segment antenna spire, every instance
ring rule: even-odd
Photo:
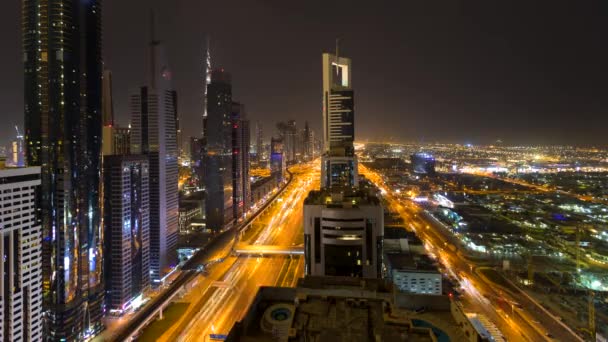
[[[340,39],[338,38],[336,38],[336,50],[335,55],[336,53],[336,58],[339,58],[339,47]]]

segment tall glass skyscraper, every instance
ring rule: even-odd
[[[343,187],[356,187],[358,183],[357,158],[354,152],[354,94],[351,81],[352,77],[352,66],[350,58],[339,57],[337,50],[335,54],[326,53],[322,54],[323,76],[323,132],[324,149],[322,159],[322,175],[321,184],[322,188]]]
[[[204,182],[206,190],[205,206],[207,227],[214,230],[219,230],[234,219],[233,203],[234,189],[232,170],[232,127],[231,123],[232,105],[232,91],[230,74],[221,69],[212,71],[211,81],[207,87],[207,115],[204,121]]]
[[[41,192],[37,199],[41,207],[43,266],[43,294],[45,339],[71,341],[85,338],[101,330],[103,293],[102,276],[102,239],[100,191],[101,157],[101,90],[102,86],[101,33],[101,0],[22,0],[22,27],[25,92],[25,136],[27,161],[30,166],[41,166]]]
[[[178,198],[178,154],[176,116],[177,108],[177,96],[172,87],[172,75],[167,62],[164,46],[155,36],[154,29],[154,17],[152,23],[151,41],[149,45],[149,63],[148,85],[135,89],[130,95],[131,119],[131,153],[146,155],[149,159],[150,251],[150,270],[152,282],[158,284],[177,264],[176,243],[177,245],[179,207]]]

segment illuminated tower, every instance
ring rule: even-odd
[[[102,239],[100,191],[102,107],[101,98],[102,87],[101,12],[100,0],[22,0],[22,32],[24,68],[25,134],[27,162],[29,166],[41,166],[41,192],[37,199],[42,221],[42,273],[45,340],[81,340],[101,330],[103,293],[102,276]]]
[[[323,143],[321,191],[310,191],[304,203],[304,228],[305,274],[317,276],[343,276],[373,278],[382,277],[382,263],[384,224],[382,203],[369,186],[358,185],[357,158],[354,152],[354,95],[351,84],[352,71],[350,58],[339,57],[337,48],[335,54],[324,53],[322,58],[323,70]]]
[[[205,130],[203,142],[204,146],[204,182],[206,191],[205,206],[207,228],[218,231],[234,219],[233,202],[234,188],[232,174],[232,131],[231,118],[233,108],[231,78],[230,74],[221,69],[213,70],[211,81],[207,86],[208,94],[207,110],[208,114],[205,118],[204,126]]]
[[[158,283],[176,266],[177,258],[176,249],[178,229],[178,167],[177,160],[178,156],[176,120],[177,100],[176,92],[172,89],[170,72],[162,43],[156,39],[154,27],[154,17],[152,17],[151,41],[149,45],[149,79],[148,84],[133,91],[130,97],[131,121],[131,153],[147,155],[149,159],[150,251],[150,270],[153,283]]]
[[[204,77],[203,88],[204,93],[203,98],[203,130],[202,135],[204,138],[205,130],[204,126],[208,111],[207,97],[208,95],[208,86],[211,82],[211,77],[212,71],[211,66],[210,43],[210,36],[206,34],[206,47],[204,55],[203,68]]]
[[[17,167],[24,167],[25,163],[24,138],[23,134],[20,132],[18,126],[15,126],[16,134],[16,139],[12,142],[11,147],[10,156],[11,154],[11,162],[12,166]]]
[[[322,188],[336,187],[356,187],[358,183],[357,159],[354,153],[354,94],[351,81],[352,73],[351,59],[338,56],[338,47],[335,54],[326,53],[322,54],[323,73],[323,139]]]

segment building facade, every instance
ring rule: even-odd
[[[323,141],[324,149],[322,159],[322,177],[321,184],[322,188],[341,187],[358,187],[357,158],[354,152],[354,93],[351,82],[352,74],[351,59],[338,56],[337,51],[336,54],[324,53],[322,57],[323,75]]]
[[[25,135],[27,165],[41,167],[41,192],[37,199],[41,212],[43,264],[42,263],[45,340],[79,340],[95,334],[101,330],[103,296],[101,214],[100,192],[102,121],[101,105],[102,79],[101,1],[97,0],[84,1],[68,0],[23,0],[22,5],[22,30],[24,73]]]
[[[0,341],[43,341],[42,320],[42,239],[41,222],[38,211],[38,203],[36,198],[40,190],[40,167],[5,169],[0,168],[0,206],[2,210],[0,214],[0,258],[0,323]]]
[[[251,182],[249,177],[250,159],[249,151],[250,147],[250,131],[249,122],[246,118],[246,113],[243,105],[239,103],[233,102],[231,119],[232,125],[232,168],[233,190],[233,211],[235,219],[241,218],[251,205]]]
[[[346,193],[333,192],[321,190],[310,192],[304,204],[304,226],[305,274],[316,276],[341,276],[375,278],[381,278],[382,262],[382,248],[384,225],[383,209],[377,197],[362,190]]]
[[[420,254],[409,252],[399,252],[397,253],[385,253],[384,259],[388,275],[397,288],[402,292],[419,294],[436,295],[442,295],[442,275],[438,270],[433,261],[424,254]]]
[[[104,157],[104,220],[105,270],[106,308],[112,313],[121,314],[132,306],[134,301],[150,286],[150,244],[149,169],[148,156],[140,155],[114,155]]]
[[[177,255],[176,248],[178,232],[179,201],[178,194],[178,153],[176,124],[177,98],[171,84],[172,75],[167,62],[164,47],[161,42],[157,40],[152,31],[152,38],[149,46],[150,50],[149,63],[150,69],[148,85],[138,88],[132,92],[130,98],[131,120],[131,153],[147,155],[149,162],[150,226],[150,270],[153,284],[161,281],[177,264]]]
[[[216,231],[221,229],[234,219],[233,204],[233,197],[234,189],[232,171],[232,90],[230,74],[221,69],[212,71],[211,80],[207,87],[207,114],[204,121],[204,182],[206,194],[205,209],[207,228]]]
[[[276,179],[277,183],[281,182],[285,179],[286,167],[286,163],[284,149],[284,143],[282,138],[274,138],[274,136],[271,140],[271,146],[270,163],[271,175]]]
[[[103,155],[126,155],[130,154],[131,143],[130,140],[130,129],[115,125],[113,126],[104,126],[102,129],[102,139],[103,143],[102,152]]]
[[[114,121],[113,91],[112,84],[112,72],[106,69],[103,71],[102,94],[102,122],[104,127],[109,126],[114,126],[115,122]]]
[[[359,183],[357,159],[354,150],[354,121],[353,92],[351,86],[351,59],[339,57],[336,51],[336,55],[324,53],[322,58],[323,74],[323,111],[324,149],[321,165],[321,191],[310,191],[304,203],[305,251],[305,274],[316,276],[339,276],[373,278],[382,278],[384,222],[384,212],[380,201],[371,187]]]

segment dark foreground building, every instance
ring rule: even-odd
[[[103,294],[102,273],[102,240],[100,220],[101,131],[102,127],[101,104],[102,70],[101,9],[99,0],[22,0],[22,29],[24,72],[25,128],[27,163],[31,166],[41,166],[41,192],[37,199],[41,209],[42,227],[42,259],[45,340],[80,340],[95,334],[101,330]]]
[[[105,268],[106,308],[113,313],[121,314],[131,307],[144,290],[150,286],[150,245],[149,216],[150,212],[149,203],[149,165],[147,156],[141,155],[113,155],[104,157],[104,234],[105,254],[104,258]]]

